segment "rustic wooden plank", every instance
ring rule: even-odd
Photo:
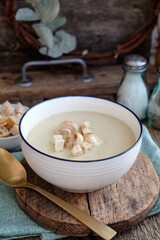
[[[8,50],[0,51],[0,71],[1,73],[6,72],[4,73],[11,72],[9,73],[17,72],[15,73],[20,72],[23,65],[24,64],[32,59],[31,56],[31,54],[28,53],[26,49],[23,49],[23,51],[16,50],[6,51]],[[34,55],[32,51],[32,57],[34,58]],[[35,58],[36,60],[36,57]]]
[[[31,72],[26,73],[34,78],[34,82],[32,86],[28,87],[23,87],[15,84],[15,81],[19,74],[15,74],[7,73],[0,74],[0,103],[7,99],[11,101],[28,100],[45,99],[62,96],[69,95],[80,95],[103,96],[110,99],[114,100],[118,88],[122,77],[122,73],[121,66],[105,66],[90,69],[94,76],[94,80],[90,83],[86,83],[81,80],[77,79],[77,74],[74,70],[74,72],[58,70],[54,72],[53,71]],[[154,67],[149,67],[147,74],[148,82],[151,90],[153,87],[157,81],[156,72]],[[79,70],[78,74],[80,74]]]
[[[148,165],[149,161],[146,156],[140,153],[139,156],[139,160],[133,166],[130,171],[132,171],[132,175],[129,176],[129,172],[120,179],[114,183],[100,190],[95,193],[94,192],[88,193],[90,207],[92,216],[107,224],[110,223],[118,233],[119,232],[131,228],[147,216],[146,210],[146,206],[151,204],[150,200],[150,196],[152,196],[152,190],[156,192],[155,179],[152,183],[152,176],[150,175],[150,171],[153,165]],[[145,165],[144,169],[142,163],[145,158]],[[159,190],[159,181],[157,176],[158,186]],[[145,174],[147,174],[147,177],[144,181]],[[101,200],[101,204],[100,205],[99,200]],[[153,208],[155,201],[152,206]],[[126,215],[124,219],[124,214]],[[138,211],[141,209],[141,212]],[[140,189],[140,191],[137,190]]]

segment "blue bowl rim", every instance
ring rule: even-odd
[[[140,120],[136,114],[130,109],[123,105],[117,102],[104,98],[95,96],[81,95],[69,95],[67,96],[62,96],[49,99],[48,99],[36,104],[32,107],[27,110],[22,117],[19,124],[19,132],[21,137],[26,144],[34,150],[39,153],[47,157],[49,157],[59,161],[69,162],[80,163],[101,162],[100,161],[112,160],[110,159],[116,158],[124,154],[129,151],[138,144],[139,140],[141,139],[142,133],[142,124]],[[28,143],[26,139],[24,138],[21,130],[21,126],[23,119],[27,113],[29,111],[35,107],[48,101],[53,101],[54,99],[65,98],[71,98],[73,97],[82,97],[94,98],[103,100],[111,102],[115,104],[119,105],[124,108],[131,112],[136,118],[138,120],[140,127],[140,134],[136,142],[129,148],[121,153],[107,158],[92,160],[73,160],[60,158],[52,156],[48,154],[42,152],[34,147]]]

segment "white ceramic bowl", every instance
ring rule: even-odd
[[[7,150],[12,151],[17,151],[21,149],[20,144],[20,136],[18,135],[15,136],[3,137],[4,138],[0,137],[0,147]],[[0,110],[2,110],[2,105],[0,105]],[[28,108],[29,107],[24,106],[26,109],[27,111]],[[11,104],[14,106],[17,104]]]
[[[33,170],[41,177],[47,181],[67,191],[83,193],[81,192],[89,192],[97,190],[107,185],[112,183],[124,175],[132,166],[140,150],[142,138],[142,126],[136,115],[131,111],[125,107],[117,103],[104,99],[94,97],[80,96],[69,96],[65,97],[61,97],[48,100],[36,105],[28,110],[23,116],[20,122],[20,126],[21,148],[28,163]],[[118,118],[131,127],[136,137],[136,141],[134,145],[126,151],[120,154],[110,158],[88,161],[79,161],[67,160],[53,157],[39,151],[30,145],[30,144],[26,139],[29,132],[38,122],[54,114],[69,111],[76,111],[77,109],[80,111],[94,111],[108,114]]]
[[[19,135],[15,135],[17,136],[11,136],[3,138],[0,138],[0,147],[7,150],[12,151],[16,151],[20,150],[20,142]]]

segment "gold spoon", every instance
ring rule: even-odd
[[[24,187],[33,189],[40,193],[47,198],[69,213],[89,228],[102,238],[108,240],[113,238],[116,234],[116,232],[111,228],[94,218],[78,208],[74,206],[52,194],[37,186],[31,184],[27,182],[27,175],[26,171],[20,162],[11,154],[7,151],[1,148],[0,149],[0,180],[4,182],[6,184],[15,187]]]

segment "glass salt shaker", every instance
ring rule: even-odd
[[[147,112],[149,121],[149,125],[154,128],[159,129],[160,129],[160,66],[159,66],[157,71],[157,75],[158,79],[157,83],[153,90],[149,101],[148,108],[148,112]]]
[[[122,67],[123,71],[123,76],[117,94],[117,102],[118,102],[132,110],[141,120],[146,118],[147,116],[147,110],[149,98],[149,89],[148,84],[146,79],[147,61],[145,58],[140,55],[134,54],[132,54],[125,57],[124,60]]]

